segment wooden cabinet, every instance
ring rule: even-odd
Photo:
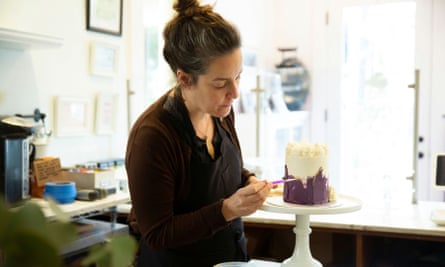
[[[439,237],[430,237],[412,234],[394,234],[383,232],[361,231],[353,230],[341,231],[330,228],[313,227],[310,242],[313,257],[320,261],[326,267],[333,267],[337,266],[348,267],[366,267],[383,266],[387,267],[412,266],[443,266],[445,259],[445,236]],[[248,250],[252,258],[281,262],[292,255],[295,240],[292,226],[282,226],[270,224],[246,223],[245,228],[248,241]]]
[[[311,230],[310,239],[310,246],[313,257],[321,262],[324,267],[399,267],[424,266],[429,267],[444,266],[445,260],[445,227],[435,224],[430,218],[431,212],[436,209],[443,209],[445,206],[444,202],[420,202],[415,205],[411,204],[386,206],[380,205],[364,205],[360,211],[345,214],[313,215],[310,219]],[[251,257],[280,262],[292,256],[295,243],[295,235],[293,231],[295,220],[293,215],[272,213],[259,210],[254,214],[244,218],[246,235],[248,240],[248,249]]]

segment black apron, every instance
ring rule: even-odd
[[[141,248],[137,266],[142,267],[174,267],[181,266],[210,267],[218,263],[229,261],[248,261],[246,242],[242,220],[239,218],[232,221],[229,226],[217,232],[212,236],[206,239],[197,241],[191,244],[170,249],[156,250],[151,250],[141,243]],[[217,122],[215,122],[216,128],[221,138],[221,143],[219,149],[219,155],[214,161],[201,158],[203,153],[199,153],[194,149],[191,160],[191,176],[190,193],[183,206],[187,208],[178,212],[183,213],[189,212],[228,197],[233,194],[236,190],[242,186],[241,173],[241,161],[237,151],[227,134]]]

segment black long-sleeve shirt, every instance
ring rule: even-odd
[[[151,105],[138,119],[133,126],[129,136],[126,155],[126,166],[132,203],[132,210],[129,217],[129,221],[132,229],[139,233],[145,245],[152,248],[169,248],[190,243],[210,236],[217,231],[228,225],[222,214],[222,199],[189,213],[176,215],[175,211],[187,197],[187,189],[190,182],[190,160],[192,152],[192,146],[190,142],[195,136],[185,105],[179,98],[170,96],[168,92]],[[222,119],[220,123],[237,149],[241,159],[241,151],[234,124],[234,114],[232,110],[228,116]],[[248,177],[254,175],[244,168],[241,170],[243,184],[247,183]]]

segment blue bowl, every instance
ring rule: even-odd
[[[74,202],[76,195],[77,195],[76,186],[74,182],[64,181],[58,181],[56,182],[48,182],[45,184],[45,188],[43,194],[45,198],[50,197],[60,204],[68,204]]]

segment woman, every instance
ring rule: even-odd
[[[196,0],[179,0],[173,5],[177,13],[167,24],[163,33],[165,43],[163,53],[177,79],[177,86],[158,99],[136,121],[129,136],[126,158],[126,166],[132,203],[132,211],[129,217],[130,228],[140,238],[140,249],[137,260],[137,266],[199,266],[208,267],[224,261],[249,261],[241,217],[255,212],[263,203],[272,187],[271,183],[257,180],[254,174],[243,168],[240,147],[234,125],[233,101],[238,97],[238,88],[242,67],[241,38],[236,28],[214,12],[211,6],[200,6]]]

